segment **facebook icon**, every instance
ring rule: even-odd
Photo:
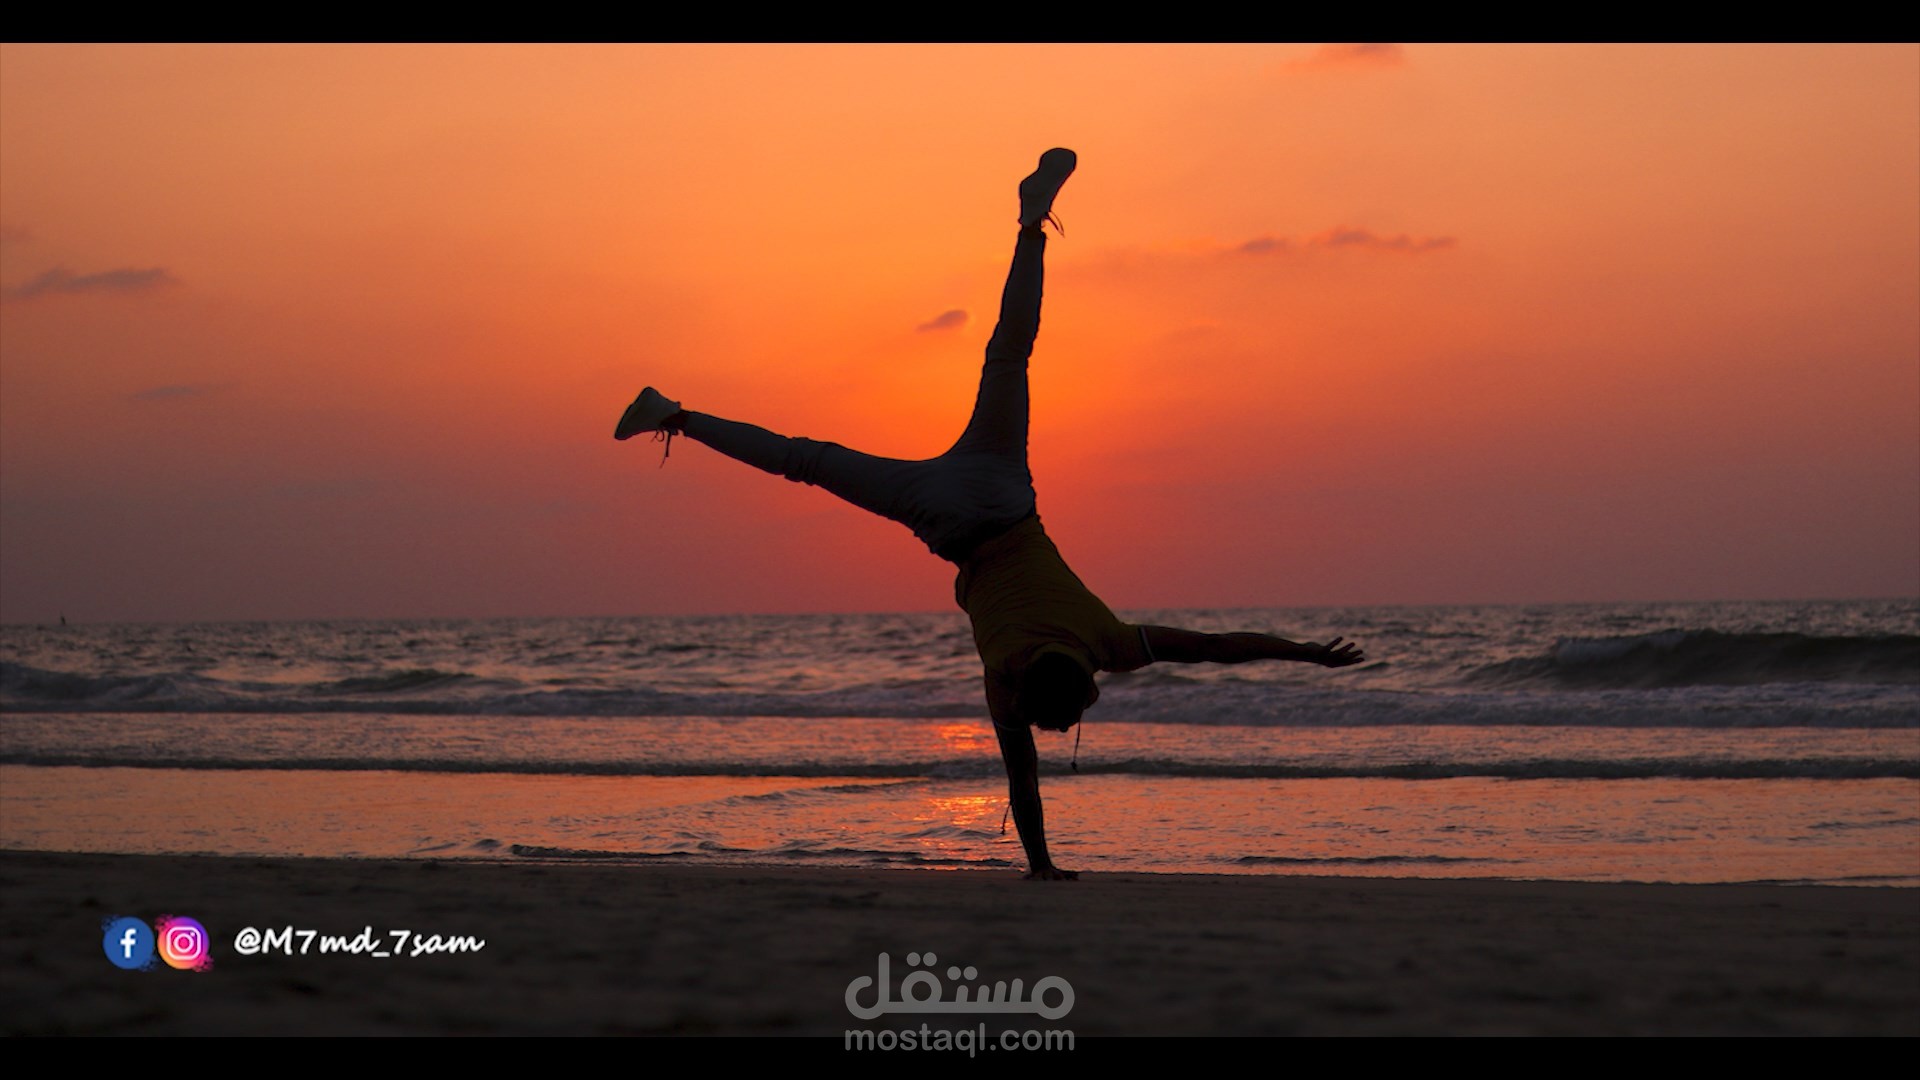
[[[121,917],[106,922],[103,945],[107,958],[118,967],[131,970],[150,967],[154,958],[155,940],[150,927],[143,921],[130,917]]]

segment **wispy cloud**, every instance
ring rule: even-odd
[[[1392,236],[1384,236],[1367,229],[1341,226],[1312,237],[1308,240],[1310,246],[1330,248],[1358,248],[1416,254],[1448,249],[1456,246],[1456,238],[1449,236],[1416,238],[1404,233]]]
[[[1328,43],[1320,46],[1308,56],[1286,63],[1286,70],[1299,71],[1334,69],[1380,69],[1404,66],[1407,62],[1404,50],[1397,43]]]
[[[915,332],[938,332],[956,329],[965,325],[970,317],[964,309],[953,309],[944,312],[932,319],[917,326]]]
[[[14,226],[0,225],[0,247],[8,247],[30,241],[32,237],[28,230]]]
[[[136,401],[160,401],[197,396],[204,396],[215,392],[220,388],[214,385],[204,384],[175,384],[153,387],[138,391],[130,395],[130,399]]]
[[[1382,235],[1365,228],[1339,226],[1311,236],[1299,243],[1284,237],[1262,236],[1251,239],[1230,249],[1233,253],[1258,256],[1290,255],[1316,249],[1352,249],[1413,254],[1421,254],[1449,249],[1457,246],[1458,240],[1453,236],[1417,237],[1408,234]]]
[[[170,272],[160,267],[142,269],[122,268],[87,274],[76,274],[64,268],[56,267],[20,284],[0,288],[0,296],[12,300],[28,300],[47,295],[141,292],[177,282]]]
[[[1242,254],[1259,255],[1283,254],[1291,250],[1293,245],[1288,239],[1269,236],[1261,236],[1247,241],[1237,246],[1234,250]]]

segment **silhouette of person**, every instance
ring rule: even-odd
[[[1341,668],[1365,660],[1359,648],[1338,638],[1325,644],[1297,643],[1258,632],[1218,634],[1122,622],[1069,569],[1040,523],[1027,455],[1029,408],[1027,365],[1039,328],[1047,223],[1055,196],[1077,164],[1073,151],[1053,148],[1020,185],[1020,228],[995,330],[989,342],[973,413],[958,441],[939,457],[914,461],[875,457],[829,442],[781,436],[758,427],[686,409],[648,386],[625,411],[615,431],[617,440],[652,431],[669,442],[679,433],[755,468],[820,487],[861,508],[905,525],[938,556],[957,565],[956,601],[968,615],[984,670],[987,702],[1009,778],[1011,807],[1034,880],[1074,879],[1078,874],[1054,866],[1048,853],[1032,727],[1065,732],[1099,696],[1094,671],[1125,672],[1156,662],[1236,664],[1256,660],[1291,660]]]

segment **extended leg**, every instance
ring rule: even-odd
[[[1041,225],[1050,218],[1054,199],[1077,165],[1077,156],[1070,150],[1055,148],[1042,155],[1037,169],[1020,183],[1020,231],[1013,260],[1003,291],[998,322],[987,347],[980,385],[970,423],[948,454],[989,453],[1018,463],[1021,473],[1025,475],[1030,404],[1026,368],[1039,330],[1046,238]]]
[[[1044,277],[1045,236],[1038,226],[1021,229],[1001,301],[999,319],[988,345],[974,408],[967,427],[949,453],[987,453],[1018,460],[1024,466],[1026,459],[1030,406],[1027,365],[1038,333]]]
[[[756,426],[696,412],[683,412],[668,422],[690,437],[729,457],[790,480],[822,488],[856,506],[915,528],[916,522],[908,498],[925,463],[878,457],[854,451],[835,443],[783,436]]]
[[[684,434],[732,458],[768,472],[825,489],[863,509],[900,522],[921,533],[925,523],[911,501],[927,467],[925,463],[882,458],[853,451],[834,443],[786,437],[756,426],[682,409],[678,403],[648,386],[622,416],[614,437],[620,440],[647,432],[665,433],[670,442],[672,435]]]

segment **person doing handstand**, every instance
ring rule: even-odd
[[[1257,660],[1290,660],[1340,667],[1364,662],[1360,649],[1338,637],[1326,644],[1298,643],[1262,633],[1212,633],[1123,622],[1071,572],[1040,522],[1028,459],[1029,400],[1027,366],[1039,328],[1046,233],[1054,199],[1078,162],[1073,151],[1053,148],[1019,186],[1020,228],[996,328],[990,338],[971,420],[953,447],[931,460],[898,460],[863,454],[833,443],[781,436],[761,428],[686,409],[647,386],[619,419],[614,438],[624,440],[642,433],[680,434],[756,468],[825,489],[850,503],[907,526],[936,555],[957,565],[956,601],[968,615],[984,671],[987,703],[1008,774],[1012,812],[1029,862],[1028,879],[1069,880],[1078,874],[1055,867],[1048,853],[1033,728],[1065,732],[1099,696],[1094,671],[1127,672],[1157,662],[1234,664]]]

